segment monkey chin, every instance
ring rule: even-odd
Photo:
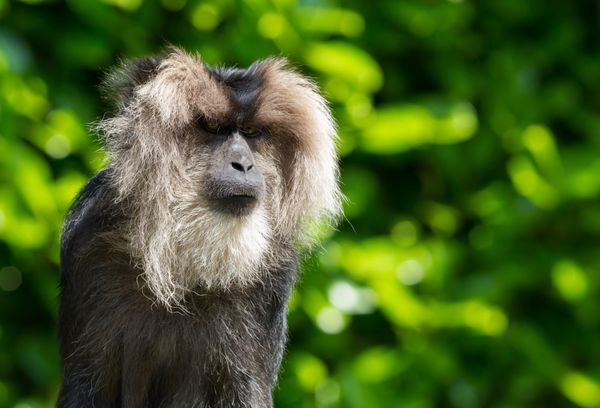
[[[259,202],[259,198],[257,196],[250,194],[233,194],[235,195],[230,195],[213,199],[211,205],[212,209],[218,212],[233,216],[242,217],[250,215],[257,206]]]

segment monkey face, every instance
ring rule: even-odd
[[[268,172],[266,158],[260,153],[269,149],[268,145],[273,144],[266,124],[258,125],[256,115],[262,89],[263,81],[255,69],[232,69],[207,67],[207,71],[218,90],[221,102],[218,107],[208,110],[198,107],[201,116],[196,122],[204,148],[208,153],[204,186],[204,193],[212,210],[218,212],[236,216],[243,216],[251,214],[253,209],[265,199],[265,193],[272,202],[273,191],[276,186],[271,186],[266,192],[264,172]],[[277,177],[266,177],[270,184],[275,184]]]
[[[210,150],[212,159],[207,169],[207,175],[204,187],[208,202],[213,210],[234,215],[247,215],[263,197],[265,188],[264,179],[255,161],[253,146],[257,142],[251,139],[260,137],[258,129],[255,135],[250,135],[242,130],[233,128],[221,130],[217,127],[210,127],[204,124],[202,130],[208,140],[208,146]]]

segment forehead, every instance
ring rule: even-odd
[[[252,118],[256,112],[258,101],[263,83],[263,79],[253,66],[247,69],[216,67],[209,67],[208,70],[210,74],[221,86],[230,103],[231,110],[230,114],[233,120],[248,120]]]

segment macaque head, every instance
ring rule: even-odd
[[[335,126],[328,107],[313,82],[291,69],[285,59],[273,58],[259,61],[246,69],[209,67],[197,57],[172,48],[165,56],[127,62],[108,78],[107,87],[118,108],[115,115],[99,122],[110,161],[108,173],[116,201],[125,205],[130,215],[128,224],[123,226],[127,249],[140,267],[144,282],[158,302],[168,307],[182,307],[186,294],[200,286],[218,288],[242,287],[262,279],[280,263],[290,261],[290,252],[311,244],[311,225],[334,220],[340,213]]]

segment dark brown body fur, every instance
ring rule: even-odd
[[[116,224],[123,222],[123,214],[116,214],[106,207],[111,193],[105,182],[105,174],[101,173],[87,185],[70,214],[62,244],[62,297],[59,328],[64,366],[64,382],[57,405],[62,408],[101,407],[238,407],[271,406],[271,389],[275,381],[285,342],[285,307],[295,275],[296,265],[291,263],[272,273],[272,278],[242,290],[216,291],[201,291],[191,296],[188,313],[172,313],[158,305],[140,291],[138,279],[140,271],[132,267],[127,254],[115,252],[114,243],[98,234]]]

